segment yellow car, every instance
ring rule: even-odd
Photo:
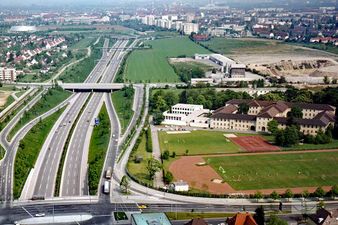
[[[147,207],[147,205],[138,205],[138,208],[141,209],[146,209]]]

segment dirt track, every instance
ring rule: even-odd
[[[232,193],[255,194],[257,190],[236,190],[232,188],[229,184],[225,183],[215,183],[211,181],[214,179],[218,179],[222,180],[222,177],[214,170],[209,165],[205,166],[196,166],[197,163],[205,162],[202,156],[184,156],[179,159],[175,161],[170,164],[169,169],[173,174],[176,180],[183,180],[189,183],[192,188],[207,191],[214,194],[227,194]],[[238,156],[251,155],[274,154],[294,154],[298,153],[319,152],[338,152],[338,149],[327,149],[325,150],[316,150],[294,151],[273,152],[257,153],[238,153],[234,154],[212,155],[206,155],[209,157],[213,156],[217,157],[226,156]],[[318,187],[300,187],[298,188],[290,188],[293,193],[300,193],[307,189],[311,193]],[[270,194],[274,190],[279,193],[284,193],[287,188],[279,188],[277,189],[265,189],[259,190],[264,194]],[[325,191],[329,191],[331,187],[329,186],[322,187]]]

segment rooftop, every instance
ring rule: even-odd
[[[139,213],[137,214],[132,214],[132,219],[135,223],[137,225],[171,225],[171,223],[168,218],[164,213]]]

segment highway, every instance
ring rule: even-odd
[[[27,179],[24,190],[22,193],[21,199],[28,199],[34,196],[38,196],[53,197],[54,195],[56,177],[63,149],[72,126],[75,120],[86,100],[89,97],[90,93],[80,93],[78,94],[74,94],[74,101],[72,101],[60,117],[53,127],[44,144],[41,150],[34,169],[31,176],[31,179]],[[91,73],[90,73],[85,82],[97,82],[100,78],[109,62],[109,54],[107,51],[103,51],[102,57]],[[109,41],[107,38],[104,43],[105,48],[109,45]]]
[[[103,93],[93,93],[92,97],[89,101],[73,133],[68,149],[62,175],[61,190],[60,196],[76,196],[89,195],[87,180],[87,170],[89,146],[94,123],[94,118],[98,115],[103,103]],[[126,52],[125,47],[128,41],[123,41],[114,53],[110,63],[105,73],[100,82],[101,83],[109,83],[113,81],[120,64]],[[118,127],[113,122],[111,130],[118,130]]]

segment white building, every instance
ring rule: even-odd
[[[189,35],[194,32],[194,33],[198,33],[199,29],[199,28],[198,24],[194,23],[183,23],[183,33],[187,35]]]
[[[210,113],[210,109],[203,109],[203,105],[183,104],[177,104],[173,106],[172,106],[170,111],[166,111],[163,113],[164,119],[165,120],[161,123],[166,125],[185,126],[190,126],[195,127],[208,128],[209,126],[209,118],[206,116]]]
[[[194,85],[201,84],[208,84],[212,85],[214,82],[215,81],[211,78],[192,78],[191,81],[191,85],[196,86]]]
[[[0,80],[5,81],[16,81],[17,72],[16,69],[12,68],[10,68],[0,67]]]
[[[169,186],[169,190],[171,190],[177,192],[185,192],[189,191],[189,185],[188,183],[181,180],[180,181],[171,183]]]

